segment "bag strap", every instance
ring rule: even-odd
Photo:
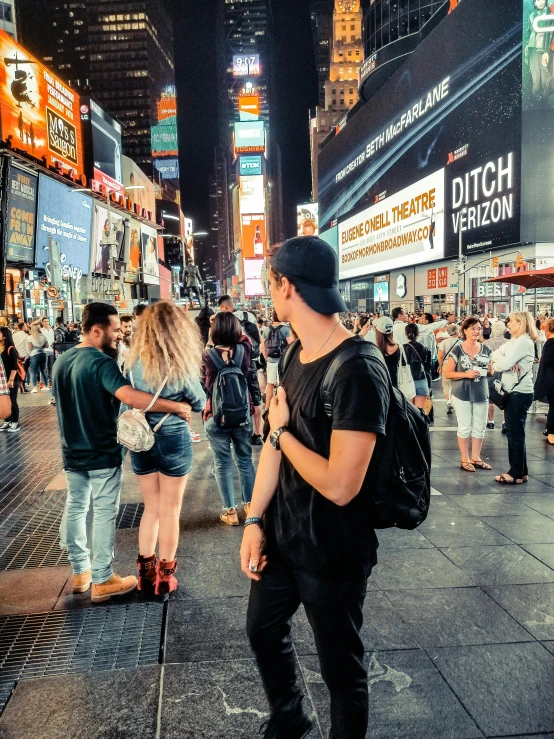
[[[409,362],[408,362],[404,348],[403,344],[399,344],[400,351],[399,354],[399,366],[409,366]],[[404,360],[404,365],[402,365],[400,357]]]
[[[235,366],[242,371],[242,365],[244,358],[245,351],[243,345],[240,343],[235,345],[235,349],[233,357],[233,361]]]
[[[443,364],[451,352],[458,344],[461,340],[459,337],[457,340],[450,348],[446,353],[443,359]]]
[[[208,353],[215,365],[218,372],[223,369],[229,366],[221,357],[215,348],[208,349]],[[244,346],[240,343],[235,345],[235,349],[232,357],[233,365],[241,369],[244,357]]]
[[[218,372],[228,366],[227,365],[214,347],[208,349],[208,354],[212,360]]]
[[[531,367],[515,384],[509,392],[513,392],[514,388],[518,386],[527,375],[532,371],[533,367]]]
[[[165,377],[151,401],[145,409],[141,412],[145,414],[150,411],[153,406],[159,397],[161,393],[168,381],[169,377],[167,374]],[[129,370],[129,375],[131,382],[132,387],[135,388],[132,372],[132,370]],[[167,418],[170,414],[166,414],[162,422]]]

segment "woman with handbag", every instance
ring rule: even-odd
[[[453,414],[454,410],[452,403],[452,381],[446,378],[444,372],[444,364],[447,360],[454,346],[458,345],[461,341],[457,324],[449,324],[445,330],[448,336],[438,346],[438,351],[439,373],[442,379],[442,386],[447,405],[447,415]]]
[[[156,429],[154,444],[148,451],[130,452],[133,471],[137,475],[144,502],[144,510],[139,529],[139,555],[137,561],[139,573],[138,589],[149,595],[154,594],[158,600],[167,600],[171,592],[177,589],[178,584],[174,575],[177,565],[175,557],[179,538],[179,516],[188,476],[192,467],[192,441],[189,423],[175,414],[147,413],[147,421],[152,429]],[[205,398],[199,379],[202,353],[202,341],[197,326],[188,318],[186,310],[168,301],[160,301],[145,310],[137,326],[126,360],[126,374],[136,389],[154,394],[161,390],[160,397],[179,402],[188,402],[194,412],[200,412],[204,406]],[[156,543],[158,543],[158,560],[156,560]]]
[[[416,407],[425,409],[428,404],[430,393],[431,369],[431,351],[417,341],[419,334],[419,328],[417,324],[406,324],[405,331],[409,346],[413,351],[409,353],[408,360],[415,386],[416,393],[414,403]]]
[[[399,345],[393,340],[393,331],[394,325],[392,319],[387,316],[383,316],[373,321],[377,346],[383,354],[393,387],[401,391],[410,402],[414,402],[416,394],[416,389],[410,366],[410,360],[418,361],[415,351],[409,344]]]
[[[31,331],[28,340],[28,348],[30,356],[30,371],[32,388],[31,393],[37,393],[42,377],[43,385],[42,392],[48,392],[47,361],[45,350],[48,346],[47,338],[43,335],[41,320],[36,320],[31,325]]]
[[[456,414],[458,425],[457,435],[461,458],[460,467],[465,471],[475,473],[476,469],[491,470],[491,466],[481,460],[481,451],[486,429],[489,392],[487,380],[491,352],[481,341],[481,323],[477,317],[468,317],[462,323],[460,329],[461,343],[451,349],[443,374],[448,379],[452,380],[452,401]],[[471,439],[471,458],[470,454],[470,437]]]
[[[536,378],[534,391],[535,395],[535,400],[540,401],[544,399],[548,401],[549,408],[546,423],[547,444],[554,445],[554,318],[551,318],[546,321],[545,328],[546,341],[541,355],[538,373]]]
[[[535,355],[535,343],[537,336],[534,320],[529,312],[515,312],[510,315],[509,322],[511,339],[491,354],[493,371],[502,373],[500,382],[501,386],[500,393],[503,397],[504,412],[510,467],[508,472],[495,477],[496,481],[501,484],[520,484],[528,481],[525,434],[527,412],[532,404],[534,396],[533,367]]]
[[[0,355],[7,377],[7,382],[11,404],[11,414],[0,426],[0,430],[15,433],[20,431],[19,418],[19,409],[17,400],[19,387],[21,378],[20,373],[19,356],[14,344],[11,332],[7,327],[0,327]]]

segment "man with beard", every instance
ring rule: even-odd
[[[78,346],[62,354],[54,365],[53,389],[61,435],[63,462],[67,485],[67,497],[60,530],[61,547],[67,548],[73,575],[73,593],[87,592],[92,582],[91,601],[96,602],[107,601],[113,596],[125,594],[135,589],[138,580],[134,576],[122,577],[114,573],[112,565],[114,548],[116,516],[118,512],[122,473],[122,451],[117,439],[117,420],[120,401],[134,408],[145,409],[152,400],[152,395],[135,390],[117,368],[117,342],[121,335],[120,320],[115,307],[101,303],[91,303],[85,307],[82,320],[83,340]],[[173,413],[189,421],[191,405],[158,398],[151,412]],[[87,540],[87,514],[91,503],[93,510],[91,552]]]

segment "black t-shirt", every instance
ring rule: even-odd
[[[266,546],[269,553],[275,547],[280,556],[294,568],[304,570],[324,579],[354,579],[370,572],[376,561],[377,539],[370,523],[369,502],[366,487],[346,506],[338,506],[324,497],[302,478],[283,453],[280,467],[278,488],[266,514]],[[307,364],[301,364],[299,342],[288,350],[294,353],[281,377],[287,396],[291,415],[289,425],[290,432],[309,449],[329,459],[331,430],[367,431],[384,436],[389,402],[388,381],[385,368],[364,357],[354,358],[342,367],[334,379],[332,400],[333,414],[332,422],[325,414],[320,396],[320,387],[327,369],[338,352],[349,342],[364,343],[364,339],[356,337],[347,340],[325,356]]]
[[[113,395],[118,389],[130,383],[123,377],[114,359],[93,347],[72,348],[61,354],[53,365],[53,391],[61,434],[64,470],[87,471],[116,467],[122,465],[122,452],[117,440],[117,419],[120,403]]]

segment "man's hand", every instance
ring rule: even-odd
[[[272,399],[269,410],[269,421],[271,431],[284,426],[288,426],[290,418],[290,411],[288,406],[285,389],[280,385],[277,389],[277,394]]]
[[[549,55],[549,54],[545,52],[542,56],[541,58],[541,62],[543,67],[546,68],[548,67]]]
[[[241,569],[246,576],[252,580],[258,581],[262,578],[259,573],[263,571],[267,563],[267,557],[261,554],[263,539],[263,533],[261,528],[256,524],[251,524],[244,529],[243,538],[240,551]]]
[[[191,413],[192,409],[190,404],[186,402],[177,402],[176,405],[180,408],[175,412],[180,418],[190,423],[191,417]]]

